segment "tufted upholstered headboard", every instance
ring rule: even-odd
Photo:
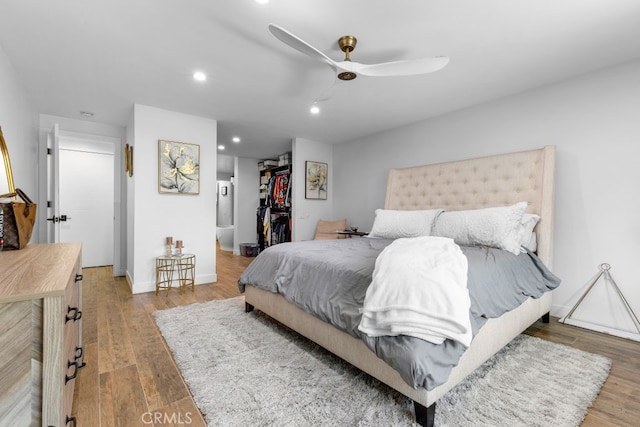
[[[537,236],[537,255],[550,268],[552,267],[555,155],[555,146],[547,146],[542,149],[413,167],[389,170],[385,209],[410,210],[442,208],[449,211],[475,209],[497,206],[507,206],[522,201],[528,201],[527,212],[538,214],[542,218],[535,229]]]

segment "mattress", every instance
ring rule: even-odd
[[[242,293],[247,284],[281,295],[297,307],[363,341],[368,348],[397,371],[406,383],[414,388],[421,387],[430,390],[445,382],[467,347],[450,339],[439,345],[408,336],[367,337],[358,330],[363,302],[378,255],[393,240],[360,238],[352,239],[297,242],[276,245],[262,252],[245,270],[238,282]],[[483,247],[461,247],[468,261],[468,288],[471,301],[470,318],[474,337],[488,319],[498,317],[518,306],[530,297],[537,298],[558,286],[559,281],[533,253],[527,251],[517,256],[499,249]]]

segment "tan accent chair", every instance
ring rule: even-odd
[[[345,236],[337,234],[337,231],[344,231],[346,227],[346,218],[341,220],[335,221],[331,221],[319,220],[318,223],[314,240],[328,239],[333,239],[344,238]]]

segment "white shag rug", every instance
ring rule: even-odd
[[[209,426],[396,426],[416,426],[412,401],[403,396],[259,312],[244,313],[244,297],[188,305],[155,312],[154,317],[195,400]],[[473,374],[437,402],[435,426],[579,426],[608,375],[611,363],[607,358],[521,334]]]

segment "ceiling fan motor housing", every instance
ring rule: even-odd
[[[354,36],[350,35],[346,35],[341,37],[338,41],[339,46],[342,51],[348,56],[348,53],[354,50],[357,43],[357,38]]]
[[[354,50],[357,43],[357,37],[350,35],[345,35],[338,40],[338,44],[340,48],[345,54],[345,61],[350,61],[350,53]],[[345,81],[354,80],[358,75],[349,71],[345,71],[338,74],[338,78]]]

